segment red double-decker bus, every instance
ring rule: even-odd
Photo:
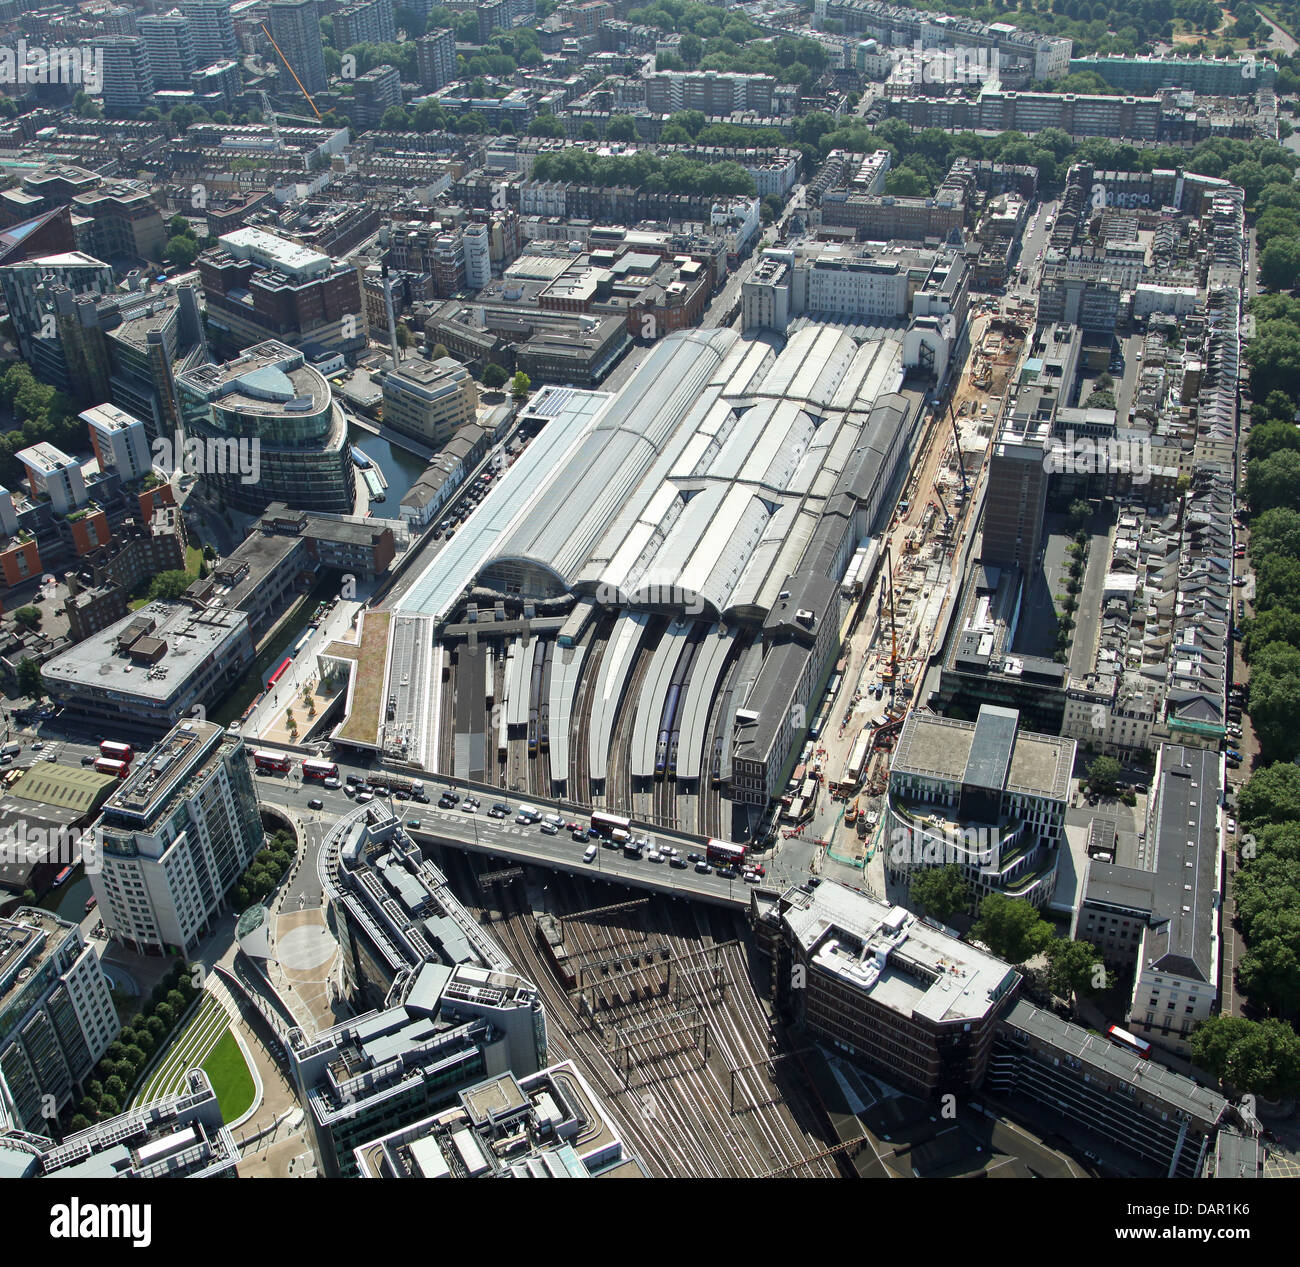
[[[329,778],[338,778],[338,766],[334,763],[321,760],[305,759],[302,764],[302,773],[304,780],[312,780],[323,781]]]
[[[255,768],[260,772],[273,772],[284,773],[290,770],[290,757],[286,754],[262,750],[258,750],[253,753]]]
[[[745,846],[730,843],[717,839],[710,839],[707,844],[707,858],[710,863],[726,865],[743,863],[746,853]]]
[[[105,740],[100,743],[99,748],[101,757],[120,761],[130,764],[134,756],[133,748],[128,744]]]
[[[94,764],[94,769],[100,773],[112,775],[118,778],[126,778],[130,771],[128,763],[122,761],[104,757],[99,757]]]

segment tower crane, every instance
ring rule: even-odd
[[[310,106],[318,121],[322,120],[322,116],[310,95],[264,23],[260,26],[283,64],[292,76]]]

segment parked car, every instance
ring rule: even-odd
[[[412,819],[407,821],[407,828],[419,830],[421,827],[421,819]]]

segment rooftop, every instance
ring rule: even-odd
[[[889,1010],[933,1024],[956,1024],[985,1018],[1021,979],[1011,966],[929,925],[901,907],[892,906],[834,881],[822,883],[810,893],[794,887],[780,899],[786,924],[812,963]]]

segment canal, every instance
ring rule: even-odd
[[[348,436],[349,443],[357,447],[379,468],[388,484],[385,501],[372,505],[375,517],[398,518],[400,502],[415,481],[425,470],[426,464],[421,458],[353,424],[349,424]]]

